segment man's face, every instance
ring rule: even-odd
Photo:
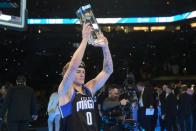
[[[142,91],[144,87],[140,85],[137,85],[137,88],[140,93]]]
[[[111,94],[109,94],[110,98],[115,99],[117,99],[119,96],[119,90],[116,88],[112,89],[109,93]]]
[[[85,80],[85,69],[83,68],[78,68],[76,74],[76,76],[74,82],[75,83],[78,85],[83,85]]]
[[[168,86],[165,91],[167,92],[165,93],[171,93],[172,91]]]
[[[116,88],[115,87],[112,91],[112,96],[117,97],[115,96],[119,96],[119,90]]]
[[[1,95],[2,94],[6,94],[6,91],[5,86],[2,86],[0,90]]]
[[[167,91],[165,90],[169,87],[167,85],[163,85],[162,87],[163,91]]]

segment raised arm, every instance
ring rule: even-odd
[[[94,46],[100,47],[102,48],[104,60],[103,61],[103,68],[101,72],[93,79],[86,83],[88,84],[84,85],[89,88],[94,95],[98,89],[99,90],[105,83],[108,79],[111,74],[112,74],[113,70],[113,63],[111,55],[108,44],[108,39],[107,41],[106,37],[102,36],[102,38],[103,42],[99,43],[96,45]]]
[[[73,56],[66,71],[63,76],[63,79],[60,84],[58,90],[59,97],[65,96],[66,95],[70,95],[69,91],[70,92],[73,92],[70,90],[74,90],[70,88],[74,80],[77,69],[81,62],[86,48],[88,39],[91,31],[92,30],[90,26],[88,25],[90,24],[85,24],[83,25],[82,36],[82,40],[80,45],[73,55]]]

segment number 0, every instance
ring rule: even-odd
[[[88,125],[92,125],[92,113],[90,112],[86,112],[87,123]]]

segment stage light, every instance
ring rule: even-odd
[[[175,26],[177,27],[174,29],[179,30],[182,28],[180,26]]]
[[[38,32],[40,35],[42,33],[41,29],[39,29]]]
[[[152,26],[150,27],[151,31],[164,30],[167,28],[164,26]]]
[[[169,5],[170,5],[170,1],[167,1],[166,4]]]
[[[144,17],[129,17],[121,18],[123,17],[109,18],[97,18],[98,23],[101,24],[132,24],[137,23],[141,24],[152,23],[169,23],[184,20],[189,19],[196,18],[196,11],[190,11],[192,12],[181,13],[183,14],[178,14],[171,16],[164,16]],[[35,18],[33,19],[31,18],[27,20],[28,24],[42,25],[43,24],[80,24],[80,20],[76,18],[57,18],[59,19],[53,18]]]
[[[108,27],[104,27],[103,30],[103,31],[107,32],[111,32],[111,28],[112,30],[111,26],[106,26]]]
[[[194,28],[196,27],[196,22],[192,23],[191,22],[191,27]]]
[[[149,27],[145,26],[140,26],[136,27],[137,26],[133,27],[133,30],[136,31],[143,31],[141,30],[145,31],[148,31],[149,29]]]

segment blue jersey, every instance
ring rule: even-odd
[[[60,107],[61,116],[62,116],[64,123],[65,124],[60,126],[64,126],[64,131],[98,131],[97,118],[97,114],[95,109],[95,105],[93,97],[90,91],[85,87],[83,87],[84,93],[85,94],[81,94],[76,91],[74,91],[74,93],[70,102],[65,105],[61,106]]]

